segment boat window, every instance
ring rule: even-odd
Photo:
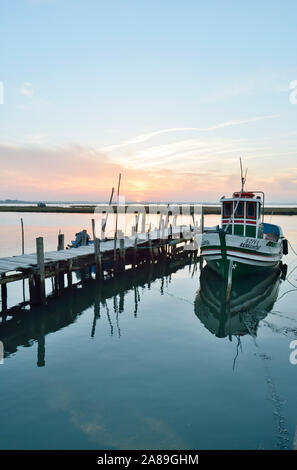
[[[243,212],[243,202],[239,202],[236,210],[235,217],[243,217],[244,213]]]
[[[256,216],[256,204],[254,203],[250,203],[250,201],[247,205],[247,217],[250,218],[255,218]]]
[[[230,217],[232,214],[232,203],[230,202],[225,202],[224,205],[224,217]]]

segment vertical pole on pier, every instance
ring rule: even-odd
[[[203,234],[204,230],[204,208],[202,204],[201,211],[201,231]]]
[[[24,227],[23,220],[21,217],[21,224],[22,240],[22,254],[24,254]]]
[[[102,264],[102,260],[100,248],[100,241],[98,238],[94,238],[95,259],[96,269],[96,279],[98,280],[103,278]]]
[[[144,233],[145,233],[146,219],[146,211],[144,207],[144,210],[142,214],[142,223],[141,232]]]
[[[33,273],[29,274],[29,279],[28,277],[29,285],[30,305],[35,305],[37,302],[36,295],[35,278],[33,274],[31,274]]]
[[[1,286],[1,296],[2,308],[2,312],[5,312],[7,309],[7,285],[6,283],[2,283]],[[5,274],[2,274],[1,277],[1,279],[5,280]]]
[[[55,273],[54,286],[55,294],[58,295],[59,293],[59,263],[56,263],[55,268]]]
[[[21,226],[22,242],[22,255],[24,255],[24,229],[23,218],[21,218]],[[24,278],[22,282],[23,292],[23,301],[25,304],[25,280]]]
[[[84,230],[82,232],[82,246],[86,246],[87,244],[87,232],[88,231]]]
[[[148,235],[148,241],[149,251],[150,259],[153,263],[154,261],[154,256],[153,252],[152,243],[150,231],[150,230],[149,228]]]
[[[96,234],[95,225],[95,219],[91,219],[92,225],[92,231],[94,243],[95,243]]]
[[[55,294],[58,295],[64,288],[64,274],[65,273],[61,272],[60,265],[59,263],[56,263],[55,268]],[[68,278],[68,283],[70,279],[70,275]],[[71,264],[71,268],[72,270],[72,266]],[[71,278],[72,280],[72,275]]]
[[[58,251],[64,250],[64,234],[59,234],[58,237]]]
[[[120,232],[120,266],[120,270],[123,271],[125,270],[125,241],[123,232]]]
[[[105,239],[105,231],[106,223],[106,219],[101,219],[101,228],[100,239],[103,240]]]
[[[59,291],[61,292],[65,287],[65,275],[64,271],[63,271],[60,266],[59,280],[58,278],[59,286]]]
[[[36,240],[37,265],[38,271],[36,277],[36,285],[37,289],[38,301],[42,304],[44,304],[46,300],[45,293],[45,276],[44,255],[44,244],[43,237],[38,237]]]
[[[72,272],[73,260],[71,259],[69,259],[67,266],[67,279],[68,287],[71,287],[72,285]]]
[[[117,268],[117,239],[115,235],[114,242],[114,251],[113,255],[114,259],[114,272]]]
[[[135,268],[137,264],[137,240],[138,242],[137,238],[137,234],[135,237],[134,243],[133,258],[133,268]]]

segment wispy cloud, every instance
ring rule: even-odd
[[[163,129],[139,135],[135,137],[127,139],[120,143],[104,147],[99,150],[106,152],[112,152],[113,150],[145,142],[153,138],[163,134],[181,132],[189,131],[204,132],[214,131],[218,129],[234,126],[240,125],[262,120],[273,119],[279,117],[278,115],[267,115],[265,116],[260,116],[243,119],[231,120],[219,123],[212,126],[203,128],[195,127],[189,127],[171,128]]]
[[[31,97],[33,94],[34,93],[32,85],[30,82],[26,82],[22,84],[20,88],[20,94],[23,96]]]

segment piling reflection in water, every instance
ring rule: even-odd
[[[134,305],[133,316],[137,317],[139,305],[141,301],[141,288],[150,288],[152,282],[161,278],[160,290],[163,294],[164,284],[171,281],[171,275],[192,262],[187,258],[145,265],[135,270],[127,270],[124,277],[112,278],[101,283],[97,282],[84,273],[81,277],[81,282],[66,290],[62,297],[49,297],[47,305],[32,307],[29,311],[18,307],[7,311],[0,324],[0,339],[4,344],[5,353],[6,357],[17,352],[19,347],[29,347],[38,342],[37,361],[37,367],[45,366],[45,335],[56,332],[75,322],[78,317],[88,308],[93,307],[94,311],[93,321],[90,325],[90,336],[94,337],[96,333],[96,324],[101,317],[108,321],[110,335],[122,336],[119,318],[125,307],[125,295],[129,292],[134,292]]]
[[[273,270],[268,274],[264,276],[259,274],[243,278],[233,279],[231,293],[229,302],[226,301],[226,284],[223,279],[219,276],[209,267],[205,266],[201,271],[200,280],[200,286],[195,301],[195,313],[202,323],[208,330],[219,338],[223,338],[227,337],[231,340],[233,336],[240,337],[247,334],[256,336],[259,323],[272,309],[277,298],[282,274],[279,268]]]

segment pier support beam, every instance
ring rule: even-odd
[[[120,241],[120,271],[125,271],[125,242],[124,238],[121,238]]]
[[[82,246],[86,246],[87,244],[87,232],[88,231],[84,230],[82,232]]]
[[[68,262],[67,267],[67,279],[68,287],[71,287],[72,285],[72,269],[73,261],[71,258]]]
[[[153,262],[154,262],[154,256],[153,252],[152,243],[150,232],[148,232],[148,241],[149,251],[150,261]]]
[[[36,290],[35,281],[35,277],[33,274],[29,274],[28,280],[29,282],[29,291],[30,301],[30,305],[35,305],[37,302]]]
[[[64,250],[64,234],[59,234],[58,237],[58,251]]]
[[[35,277],[35,283],[37,298],[38,303],[44,304],[46,303],[45,286],[45,277],[44,254],[44,245],[43,238],[39,236],[36,240],[37,265],[37,269],[38,269],[37,273]]]
[[[100,240],[97,238],[95,238],[94,241],[95,256],[96,274],[96,279],[99,280],[103,279],[102,262],[102,258],[100,248]]]
[[[7,285],[8,284],[4,283],[2,284],[1,285],[1,298],[2,308],[2,312],[5,312],[7,309]],[[5,278],[5,274],[2,274],[1,277],[3,279]]]

